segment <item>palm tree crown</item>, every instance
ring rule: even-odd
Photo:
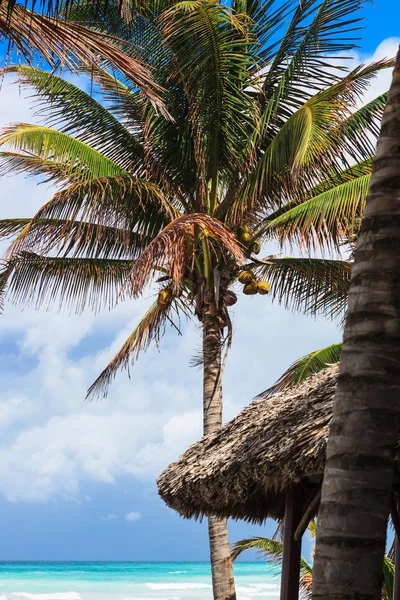
[[[386,95],[381,96],[354,112],[358,99],[376,72],[392,64],[386,60],[343,74],[324,58],[328,52],[351,48],[352,40],[338,40],[338,32],[351,25],[359,1],[325,1],[318,6],[313,0],[273,12],[273,2],[228,5],[194,0],[163,5],[158,2],[146,6],[134,21],[127,23],[110,9],[101,21],[107,30],[140,43],[142,57],[152,69],[158,85],[166,90],[164,100],[171,118],[166,119],[138,88],[123,76],[118,79],[106,69],[94,68],[93,76],[101,95],[101,102],[60,77],[29,67],[8,67],[5,72],[16,72],[23,84],[34,87],[47,127],[16,123],[2,133],[2,171],[42,174],[59,185],[61,190],[32,218],[1,221],[1,233],[14,238],[8,253],[14,268],[8,268],[11,294],[18,300],[58,298],[80,309],[114,303],[118,296],[139,295],[155,273],[162,282],[162,294],[92,390],[105,391],[111,374],[159,334],[160,327],[171,319],[175,310],[201,318],[205,304],[217,315],[222,327],[230,324],[227,309],[237,298],[229,289],[245,262],[257,277],[268,277],[274,296],[287,303],[311,311],[339,312],[345,307],[350,264],[335,261],[268,257],[258,261],[259,243],[270,237],[314,246],[319,242],[332,245],[354,232],[363,207],[371,170],[373,144]],[[277,43],[270,38],[291,14],[288,30]],[[249,277],[244,292],[266,291]]]

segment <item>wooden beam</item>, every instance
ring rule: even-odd
[[[291,489],[286,492],[285,505],[283,548],[281,587],[280,600],[299,600],[299,594],[300,566],[301,550],[301,539],[297,541],[293,538],[296,530],[302,518],[303,490],[301,485]]]
[[[304,533],[308,526],[310,522],[313,518],[318,510],[321,498],[322,487],[320,487],[315,493],[312,497],[304,513],[296,530],[293,538],[297,541],[301,540]]]

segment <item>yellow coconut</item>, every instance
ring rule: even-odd
[[[158,302],[158,307],[162,309],[166,308],[169,304],[171,299],[171,291],[167,288],[165,288],[159,291],[158,297],[157,304]]]
[[[250,242],[252,238],[252,234],[250,233],[245,232],[240,235],[240,241],[245,245],[246,245]]]
[[[269,293],[271,288],[270,284],[266,281],[259,281],[257,285],[257,292],[261,295],[265,295]]]
[[[238,277],[238,281],[243,284],[249,283],[254,280],[254,275],[252,271],[249,270],[245,270],[241,272]]]
[[[240,236],[245,233],[252,234],[252,231],[250,227],[246,226],[241,226],[238,228],[238,232],[239,236]]]
[[[250,248],[251,252],[257,255],[259,254],[261,249],[261,245],[259,241],[257,240],[255,240],[250,246]]]
[[[258,285],[257,287],[257,282],[254,280],[252,280],[252,281],[246,284],[243,289],[243,293],[246,295],[253,295],[257,293]]]

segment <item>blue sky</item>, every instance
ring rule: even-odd
[[[201,435],[201,374],[188,366],[190,359],[199,344],[199,333],[193,325],[187,327],[182,338],[168,331],[159,351],[152,347],[133,368],[131,381],[124,372],[117,379],[107,400],[90,404],[84,402],[85,390],[122,343],[150,302],[153,293],[149,291],[142,300],[119,306],[113,313],[103,312],[96,317],[88,313],[78,317],[8,305],[0,321],[0,473],[0,529],[2,536],[0,560],[49,560],[204,560],[208,558],[206,524],[186,521],[167,508],[157,496],[155,480],[160,471]],[[341,335],[335,324],[291,314],[263,297],[241,298],[234,312],[235,338],[225,375],[225,420],[230,419],[258,393],[272,383],[292,361],[305,353],[338,340]],[[400,35],[400,3],[394,0],[377,0],[375,5],[365,8],[365,27],[361,32],[360,51],[355,54],[354,62],[381,58],[395,53]],[[30,216],[53,192],[44,185],[37,186],[35,180],[14,177],[4,179],[1,184],[0,213],[2,217]],[[29,101],[20,96],[18,88],[6,79],[0,93],[0,123],[34,120],[34,111],[29,110]],[[231,523],[230,541],[246,536],[272,534],[273,522],[261,528],[243,523]],[[388,86],[390,77],[387,72],[374,83],[368,97],[376,96]]]

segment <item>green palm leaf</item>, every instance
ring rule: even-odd
[[[88,144],[76,138],[51,128],[21,123],[4,128],[0,140],[0,145],[5,150],[15,150],[22,155],[28,154],[27,170],[31,169],[30,154],[47,162],[50,160],[63,166],[63,171],[69,165],[72,180],[86,180],[94,178],[122,175],[126,173],[121,167]]]
[[[166,40],[174,52],[185,90],[188,103],[188,120],[192,127],[196,127],[196,133],[192,129],[195,142],[195,153],[198,173],[212,180],[210,207],[216,207],[218,165],[231,171],[243,160],[242,154],[248,146],[249,131],[254,127],[252,104],[244,89],[253,82],[250,74],[251,58],[247,49],[251,41],[248,37],[248,31],[240,15],[235,15],[224,5],[197,0],[186,0],[175,4],[162,15]]]
[[[344,69],[333,65],[327,56],[341,52],[345,52],[354,48],[354,38],[351,34],[356,30],[359,19],[353,15],[360,7],[360,0],[325,0],[321,2],[314,0],[305,0],[300,3],[296,3],[292,18],[279,47],[275,52],[266,74],[263,86],[267,101],[263,120],[264,124],[270,123],[279,113],[279,118],[287,118],[295,107],[299,107],[318,91],[334,83]]]
[[[291,243],[295,241],[306,247],[315,247],[316,243],[329,245],[333,243],[338,246],[344,237],[350,237],[355,233],[358,219],[362,214],[364,209],[370,181],[370,173],[360,173],[353,169],[354,177],[324,191],[317,192],[315,196],[299,204],[295,201],[293,206],[278,216],[270,219],[265,229],[267,235],[279,239],[282,244],[288,239]]]
[[[235,543],[232,548],[231,555],[233,562],[246,550],[251,549],[256,550],[259,555],[266,559],[266,561],[278,564],[282,564],[283,550],[283,544],[280,540],[258,537],[255,537],[241,540]],[[300,558],[300,588],[305,599],[311,599],[312,567],[304,557]]]
[[[347,308],[348,294],[350,285],[351,269],[351,263],[346,261],[308,258],[284,257],[271,257],[253,263],[252,270],[257,276],[268,281],[271,286],[271,296],[285,307],[295,311],[301,311],[310,315],[322,314],[331,318],[343,316]]]
[[[392,600],[394,587],[395,566],[388,556],[385,556],[383,566],[383,577],[382,596],[382,600]]]
[[[281,376],[274,385],[258,395],[257,398],[267,398],[276,393],[281,392],[300,383],[312,375],[319,372],[331,364],[338,363],[341,355],[342,343],[338,343],[315,351],[295,361]]]
[[[18,81],[24,86],[32,87],[35,91],[37,115],[44,118],[47,125],[52,128],[57,126],[60,132],[72,135],[118,164],[122,169],[143,172],[144,152],[142,145],[120,122],[111,112],[91,96],[68,81],[42,70],[26,66],[8,66],[2,73],[14,73],[18,75]]]
[[[25,252],[8,263],[7,267],[11,272],[8,278],[8,288],[7,295],[12,302],[39,307],[44,305],[49,307],[53,304],[58,304],[59,309],[65,306],[71,311],[78,313],[82,312],[87,306],[96,312],[105,307],[111,308],[115,306],[117,299],[121,296],[123,285],[133,265],[133,261],[87,258],[64,258],[41,256],[34,253]]]

